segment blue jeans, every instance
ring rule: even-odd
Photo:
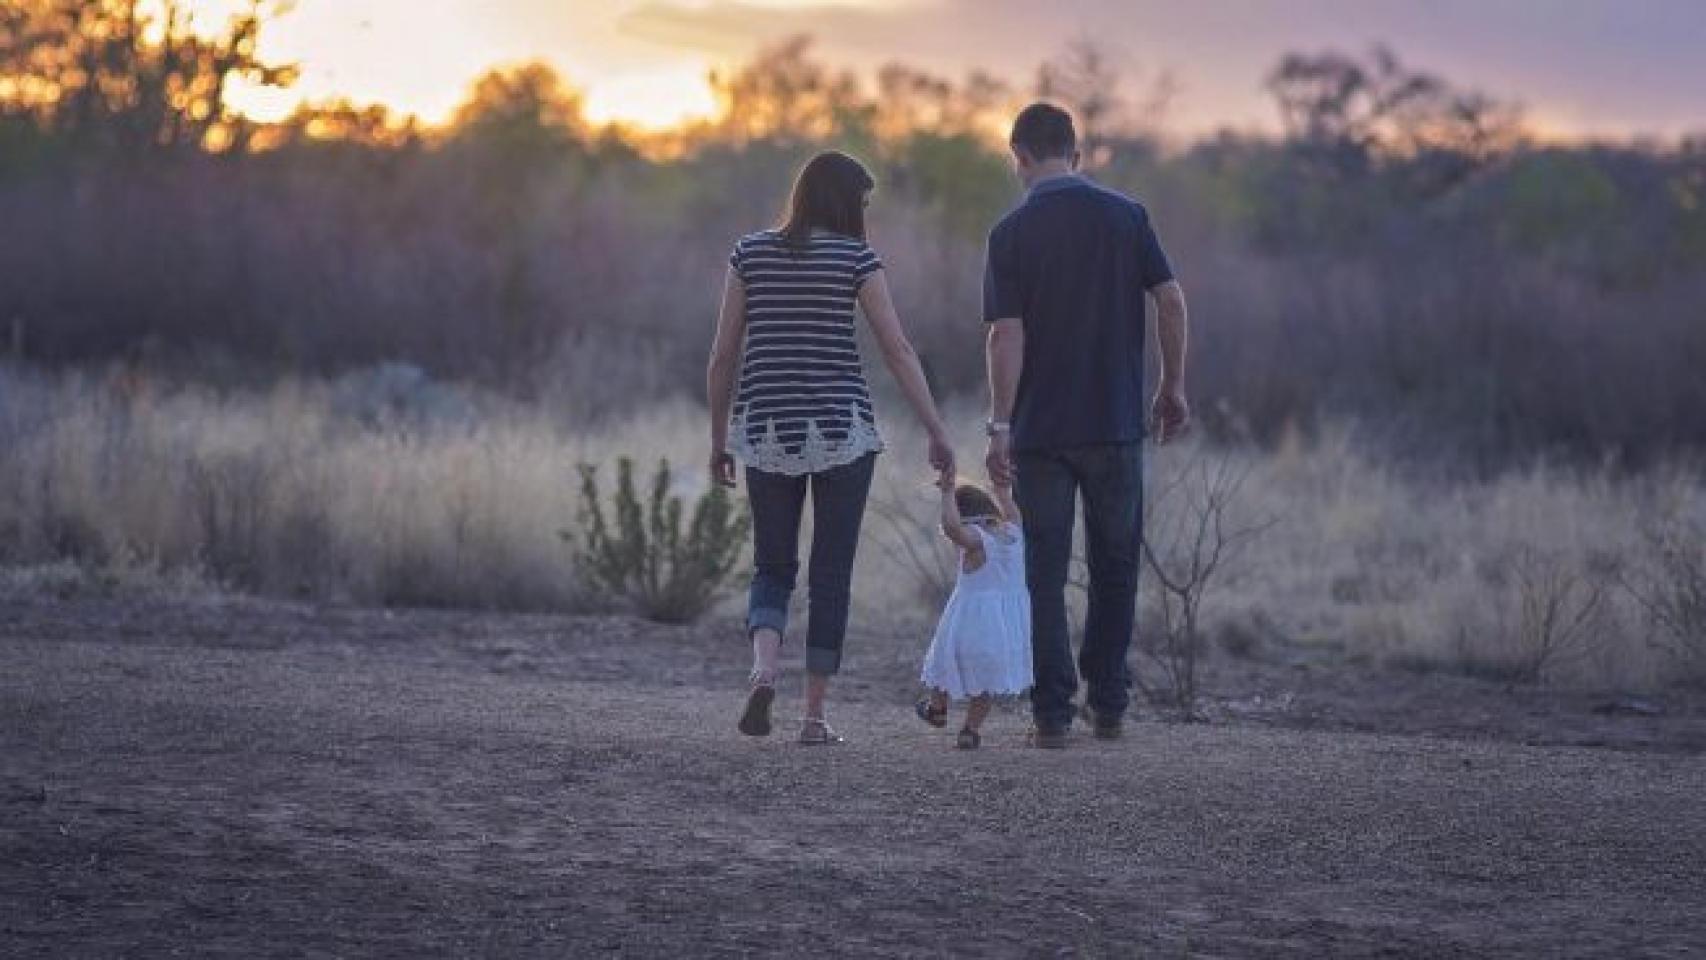
[[[746,481],[753,526],[755,569],[749,593],[748,631],[770,628],[785,636],[789,603],[799,569],[798,554],[799,529],[808,486],[812,496],[813,530],[808,577],[808,622],[806,644],[806,668],[812,675],[829,676],[838,672],[849,613],[852,571],[865,506],[874,471],[875,454],[869,454],[852,463],[813,474],[794,477],[747,468]]]
[[[1078,679],[1072,658],[1065,594],[1071,560],[1076,501],[1082,493],[1088,553],[1089,591],[1087,616],[1077,665],[1088,687],[1087,704],[1105,717],[1121,717],[1129,705],[1130,673],[1126,658],[1134,631],[1142,530],[1142,442],[1129,442],[1016,453],[1016,498],[1025,526],[1027,581],[1031,598],[1034,685],[1031,696],[1034,719],[1039,729],[1058,732],[1070,728]]]

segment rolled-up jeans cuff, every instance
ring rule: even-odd
[[[808,673],[819,676],[831,676],[838,672],[841,659],[841,654],[839,650],[807,646],[806,652],[806,668]]]
[[[749,609],[747,625],[749,638],[760,629],[773,629],[780,637],[785,637],[787,621],[787,611],[782,609],[756,607]]]

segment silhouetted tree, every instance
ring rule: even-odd
[[[265,86],[288,86],[296,77],[295,66],[264,63],[255,50],[262,26],[283,7],[253,0],[217,34],[209,36],[193,30],[188,6],[180,0],[161,0],[147,5],[138,0],[14,0],[0,15],[0,112],[29,115],[44,129],[77,145],[111,148],[126,152],[188,146],[217,150],[242,149],[252,128],[231,113],[226,99],[232,79],[240,78]]]
[[[382,103],[358,104],[346,97],[329,101],[299,104],[284,120],[257,131],[252,143],[258,149],[317,144],[383,150],[419,145],[424,137],[418,121],[413,115],[399,117]]]
[[[718,133],[737,142],[764,139],[780,142],[821,142],[851,133],[858,135],[870,130],[874,107],[862,93],[857,77],[850,72],[835,72],[809,55],[813,39],[802,34],[763,49],[749,62],[732,73],[712,73],[711,82],[722,111]]]
[[[1520,110],[1473,90],[1460,90],[1435,75],[1406,67],[1390,49],[1377,45],[1365,60],[1332,51],[1316,55],[1287,54],[1269,75],[1265,86],[1276,101],[1289,138],[1305,150],[1324,172],[1340,177],[1361,175],[1380,159],[1423,160],[1429,164],[1423,184],[1433,192],[1454,185],[1475,169],[1517,145],[1521,139]]]
[[[451,125],[451,139],[479,143],[508,156],[539,155],[562,150],[584,137],[583,97],[568,87],[554,68],[540,61],[488,71],[472,84],[468,99],[455,110]]]
[[[1121,64],[1115,52],[1096,37],[1082,36],[1071,40],[1059,55],[1039,67],[1034,88],[1035,96],[1061,104],[1074,114],[1079,130],[1080,147],[1086,163],[1093,167],[1105,165],[1111,159],[1110,152],[1121,140],[1133,146],[1155,138],[1177,90],[1172,75],[1164,71],[1154,74],[1140,91],[1135,85],[1136,70]]]

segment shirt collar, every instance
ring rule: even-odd
[[[1082,184],[1088,181],[1078,172],[1069,172],[1049,176],[1032,184],[1027,193],[1027,197],[1033,197],[1058,190]]]

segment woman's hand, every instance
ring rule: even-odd
[[[930,465],[938,472],[938,485],[952,484],[955,475],[955,456],[945,431],[934,431],[930,434],[928,453]]]
[[[713,483],[725,487],[732,488],[736,487],[736,478],[735,461],[732,455],[718,447],[713,448],[709,462],[709,472]]]
[[[945,494],[952,494],[955,490],[957,486],[957,477],[951,472],[939,472],[935,480],[935,485],[939,490]]]

